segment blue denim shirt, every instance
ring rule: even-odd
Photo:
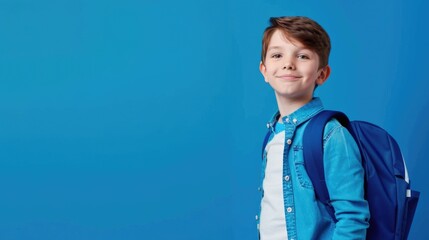
[[[285,125],[285,141],[283,159],[283,196],[288,238],[292,240],[306,240],[315,239],[319,240],[330,239],[365,239],[367,229],[369,225],[369,210],[367,202],[364,198],[363,181],[364,173],[358,148],[350,133],[335,119],[331,120],[325,127],[323,142],[324,146],[324,162],[326,183],[335,212],[337,223],[330,217],[325,205],[316,199],[314,189],[305,169],[304,164],[302,139],[304,130],[310,119],[324,108],[319,98],[314,98],[313,100],[288,116],[284,116],[281,120]],[[267,154],[265,150],[262,165],[262,177],[259,189],[264,197],[263,184],[267,162]],[[272,131],[270,139],[275,135],[274,125],[279,116],[278,111],[267,125]],[[257,216],[257,222],[259,230],[259,217]]]

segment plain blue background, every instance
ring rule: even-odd
[[[343,110],[352,118],[371,121],[387,129],[401,145],[415,188],[423,192],[409,239],[429,239],[427,228],[429,212],[427,179],[429,138],[428,58],[429,54],[427,28],[429,4],[424,1],[298,1],[294,0],[244,1],[218,0],[214,1],[96,0],[91,1],[73,0],[0,0],[0,239],[190,239],[256,239],[255,214],[258,210],[259,196],[256,190],[260,174],[260,150],[266,121],[277,108],[273,94],[258,71],[262,34],[270,16],[305,15],[317,20],[330,34],[333,46],[330,61],[333,72],[328,82],[317,90],[316,95],[322,97],[327,108]]]

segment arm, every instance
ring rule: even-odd
[[[356,143],[348,131],[334,120],[327,124],[328,133],[324,140],[324,162],[326,183],[330,195],[331,203],[335,210],[335,215],[338,221],[333,235],[333,239],[345,239],[349,240],[354,239],[365,239],[367,229],[369,225],[369,210],[367,201],[364,198],[364,171],[361,162],[361,157]]]

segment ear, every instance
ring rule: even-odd
[[[261,60],[259,67],[259,69],[262,75],[264,76],[265,82],[269,82],[268,81],[266,77],[266,68],[263,62]]]
[[[330,75],[331,69],[329,65],[326,66],[319,70],[320,72],[318,78],[316,79],[316,83],[317,85],[321,85],[324,84]]]

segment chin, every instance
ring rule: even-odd
[[[284,96],[287,97],[285,96],[289,97],[293,97],[295,94],[292,92],[286,89],[283,89],[279,91],[276,91],[276,94],[280,96]]]

